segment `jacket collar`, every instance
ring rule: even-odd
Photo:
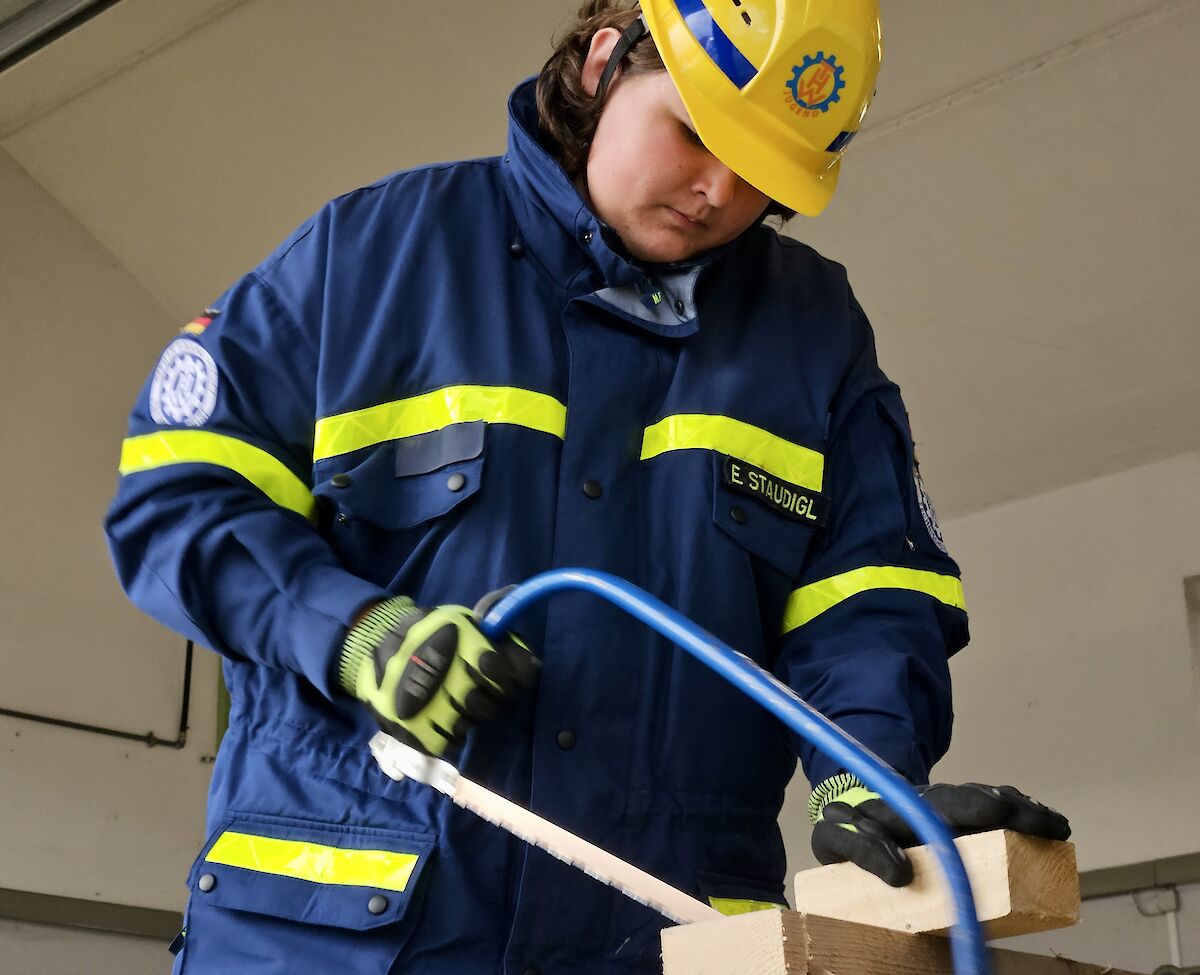
[[[509,98],[509,131],[507,151],[503,160],[505,186],[524,246],[570,294],[589,293],[602,288],[636,286],[646,275],[607,243],[613,232],[604,226],[587,207],[562,167],[539,143],[535,89],[536,79],[530,78],[518,86]]]
[[[521,83],[510,95],[508,144],[502,167],[506,193],[517,223],[521,243],[571,297],[590,295],[642,326],[660,334],[684,337],[698,329],[695,289],[703,267],[737,247],[749,234],[766,229],[756,223],[737,239],[686,261],[672,264],[641,264],[626,257],[615,232],[593,214],[562,167],[540,143],[534,77]]]

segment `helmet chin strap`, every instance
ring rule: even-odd
[[[597,104],[602,104],[613,76],[628,53],[641,39],[649,33],[648,28],[640,12],[638,17],[624,30],[612,51],[597,85],[596,91],[593,97]],[[591,207],[590,196],[587,189],[587,168],[585,164],[575,180],[576,186],[585,200]]]
[[[637,18],[623,31],[611,54],[599,81],[594,97],[597,102],[602,102],[612,78],[620,64],[629,52],[648,32],[648,28],[640,13]]]

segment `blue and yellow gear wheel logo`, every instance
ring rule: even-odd
[[[805,56],[802,64],[793,67],[793,78],[785,84],[799,109],[826,113],[832,104],[840,100],[840,92],[846,86],[843,77],[844,68],[837,64],[835,55],[827,55],[819,50],[815,56]]]

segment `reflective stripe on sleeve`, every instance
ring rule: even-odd
[[[677,414],[665,418],[645,430],[640,459],[646,460],[670,451],[693,449],[706,449],[738,458],[786,481],[817,492],[822,490],[824,458],[821,453],[791,442],[745,422],[724,416],[701,414]]]
[[[550,395],[512,387],[462,385],[447,387],[409,398],[323,418],[316,423],[314,462],[387,441],[434,431],[456,423],[479,421],[516,425],[555,436],[562,440],[565,436],[566,407]]]
[[[189,463],[209,464],[231,470],[245,478],[279,506],[294,511],[311,520],[315,515],[316,503],[307,486],[285,465],[267,451],[235,438],[207,431],[195,430],[165,430],[161,432],[128,438],[123,442],[119,471],[123,476],[176,464]]]
[[[343,849],[309,842],[286,840],[231,831],[226,831],[215,842],[205,857],[204,861],[318,883],[379,888],[400,892],[405,890],[419,859],[419,855],[381,850]]]
[[[951,607],[966,610],[961,580],[956,577],[928,571],[889,566],[869,566],[853,570],[803,587],[792,592],[785,608],[782,632],[786,633],[803,625],[850,597],[869,590],[886,589],[900,589],[926,594]]]

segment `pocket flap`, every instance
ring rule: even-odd
[[[298,922],[356,930],[368,930],[399,921],[415,900],[436,844],[432,836],[269,817],[241,815],[230,818],[217,830],[195,862],[188,881],[194,897],[216,907],[283,918]]]
[[[461,424],[389,443],[377,448],[354,468],[342,471],[330,471],[313,489],[314,495],[332,505],[336,512],[354,521],[360,519],[385,530],[399,530],[414,527],[446,514],[476,493],[480,487],[486,454],[483,448],[486,423]]]
[[[486,425],[485,420],[453,424],[441,429],[400,439],[395,442],[395,460],[394,475],[398,477],[428,473],[456,462],[470,460],[480,456],[483,449]]]

